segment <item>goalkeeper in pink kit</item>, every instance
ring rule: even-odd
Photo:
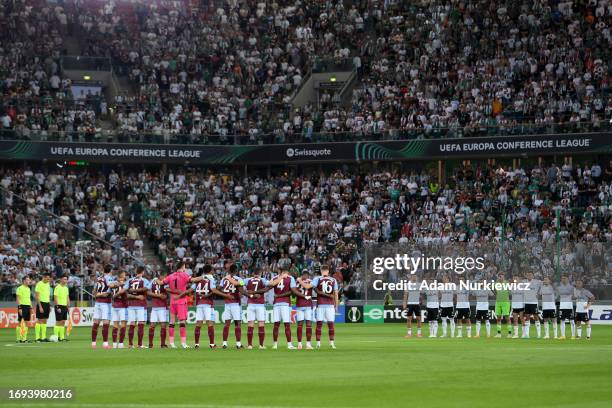
[[[166,291],[171,294],[170,307],[169,342],[169,346],[175,349],[174,340],[174,332],[175,322],[179,320],[181,342],[182,348],[189,348],[186,342],[186,322],[188,310],[187,297],[184,293],[189,289],[191,277],[186,271],[184,262],[181,262],[177,271],[166,277],[163,282],[167,287]]]

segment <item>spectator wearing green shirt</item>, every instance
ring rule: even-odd
[[[30,277],[26,275],[22,279],[22,284],[16,289],[16,299],[18,307],[18,325],[16,328],[16,341],[19,343],[23,343],[27,342],[28,328],[28,323],[31,317],[31,291],[30,287],[31,283]]]
[[[35,287],[36,309],[36,318],[37,320],[35,326],[36,342],[48,342],[46,336],[47,322],[50,312],[50,282],[51,278],[49,273],[44,273],[42,280],[37,283]]]
[[[54,334],[58,337],[59,341],[66,341],[65,334],[65,323],[68,317],[68,312],[70,301],[69,294],[69,290],[67,286],[68,279],[68,275],[63,275],[60,279],[59,284],[54,289],[54,293],[55,313],[56,323],[54,327]]]

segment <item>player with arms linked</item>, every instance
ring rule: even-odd
[[[138,348],[148,348],[143,345],[144,331],[144,327],[147,320],[147,292],[151,289],[151,284],[148,280],[144,278],[145,266],[137,266],[136,275],[127,282],[123,288],[127,291],[128,305],[128,336],[129,348],[134,348],[133,340],[135,328],[137,324]]]
[[[96,348],[97,337],[100,321],[103,325],[102,329],[103,345],[104,348],[109,348],[108,339],[110,323],[112,316],[112,310],[111,306],[112,298],[112,289],[117,286],[116,280],[112,273],[112,266],[107,264],[103,269],[103,275],[97,278],[94,288],[94,292],[95,300],[93,322],[91,337],[91,344],[92,348]]]
[[[273,318],[274,323],[273,332],[273,349],[277,349],[280,324],[281,320],[284,323],[285,333],[288,346],[288,349],[295,349],[292,343],[291,334],[291,294],[299,295],[295,279],[290,275],[286,266],[283,266],[280,274],[272,279],[269,285],[274,288],[274,295]]]
[[[247,332],[248,350],[253,348],[254,324],[256,320],[258,324],[258,329],[259,349],[265,349],[264,343],[265,337],[265,326],[266,314],[264,294],[270,289],[268,280],[262,277],[260,268],[256,268],[253,273],[252,277],[245,280],[244,288],[248,299],[247,304],[247,319],[248,323]]]
[[[174,343],[175,325],[176,321],[179,321],[181,344],[183,348],[189,348],[186,341],[186,322],[188,309],[187,304],[187,296],[184,295],[191,281],[191,277],[186,271],[186,264],[182,260],[178,265],[178,269],[173,273],[166,277],[163,282],[166,286],[166,292],[170,294],[170,313],[169,336],[169,344],[171,348],[176,348]]]
[[[220,282],[220,287],[225,297],[225,307],[221,317],[224,322],[223,333],[223,347],[225,350],[228,346],[229,329],[232,321],[234,321],[235,327],[235,331],[236,347],[239,349],[243,348],[241,342],[241,323],[242,319],[241,298],[243,291],[244,281],[237,275],[237,266],[227,260],[225,266],[228,273]]]
[[[313,292],[312,283],[308,269],[304,269],[301,276],[297,282],[297,288],[300,295],[297,296],[296,303],[297,340],[298,342],[297,348],[302,349],[302,336],[304,321],[306,324],[306,349],[313,349],[311,344],[312,332],[313,310],[313,301],[312,297]]]
[[[167,273],[163,272],[158,278],[152,280],[150,289],[147,293],[152,300],[152,306],[149,331],[149,348],[153,348],[156,324],[160,323],[161,348],[167,348],[166,341],[168,314],[168,294],[166,291],[164,281]]]
[[[325,265],[321,267],[321,276],[316,276],[310,285],[307,284],[300,279],[298,282],[302,287],[312,287],[317,294],[317,302],[316,317],[317,321],[316,332],[316,348],[320,348],[321,342],[322,328],[323,322],[327,323],[331,348],[335,350],[335,315],[339,301],[338,298],[338,283],[334,278],[329,275],[329,266]]]
[[[192,278],[193,285],[184,295],[195,293],[196,313],[196,324],[194,332],[195,342],[195,348],[200,348],[200,343],[201,329],[204,323],[207,323],[209,342],[209,346],[212,350],[216,348],[215,341],[215,334],[214,325],[215,321],[214,314],[214,304],[213,295],[217,295],[223,298],[231,299],[232,297],[223,293],[217,289],[216,282],[212,275],[212,269],[211,265],[207,264],[198,272],[196,277]]]

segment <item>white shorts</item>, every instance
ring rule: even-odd
[[[97,303],[99,302],[95,303],[93,320],[111,320],[112,318],[112,308],[111,303]]]
[[[335,308],[332,306],[318,306],[317,309],[316,316],[316,320],[319,322],[334,322],[335,320]]]
[[[151,311],[150,323],[163,323],[168,322],[168,309],[164,307],[154,307]]]
[[[207,304],[199,304],[196,308],[196,321],[213,321],[214,323],[214,308]]]
[[[276,323],[276,322],[291,323],[291,307],[286,304],[275,304],[273,307],[273,322]]]
[[[127,308],[112,308],[112,322],[123,322],[127,321],[128,315]]]
[[[232,304],[225,304],[225,306],[224,310],[222,314],[222,321],[232,320],[235,321],[241,321],[242,319],[242,309],[240,304],[234,303]]]
[[[315,306],[314,305],[311,309],[311,320],[312,322],[316,322],[316,313],[317,307]]]
[[[141,306],[129,306],[127,310],[128,310],[128,323],[142,322],[146,322],[147,320],[147,309]]]
[[[312,318],[313,314],[312,311],[313,311],[311,307],[297,307],[296,310],[296,318],[295,316],[296,321],[303,321],[305,320],[310,321],[314,320]]]
[[[264,304],[249,304],[247,307],[247,321],[252,322],[252,321],[265,322],[266,320],[266,309]]]

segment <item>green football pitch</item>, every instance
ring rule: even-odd
[[[436,339],[422,338],[404,339],[404,326],[397,324],[373,325],[341,324],[337,326],[336,350],[329,349],[325,329],[322,350],[286,350],[283,330],[279,350],[272,350],[270,327],[267,333],[268,350],[153,349],[141,350],[107,350],[90,348],[90,329],[75,328],[69,343],[14,344],[14,330],[0,330],[0,370],[3,407],[107,407],[111,408],[232,407],[426,407],[612,407],[612,326],[593,326],[593,340],[481,339]],[[47,389],[70,388],[74,390],[74,399],[69,401],[21,402],[7,400],[7,389]],[[217,341],[221,333],[219,324],[216,328]],[[191,338],[193,326],[187,328]]]

